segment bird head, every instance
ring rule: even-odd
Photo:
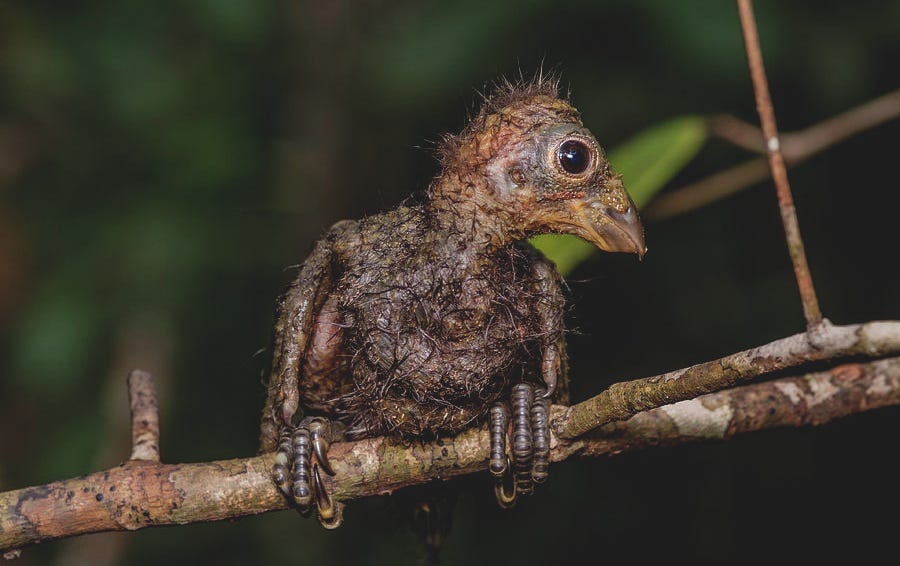
[[[566,101],[557,97],[555,81],[538,80],[522,85],[504,85],[486,99],[484,105],[461,134],[446,138],[440,152],[443,170],[430,189],[431,203],[445,209],[450,207],[466,218],[469,210],[482,229],[490,232],[493,238],[502,241],[546,233],[574,234],[606,251],[645,254],[643,228],[635,207],[618,174],[611,167],[594,135],[581,123],[579,112]]]

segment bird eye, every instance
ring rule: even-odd
[[[560,166],[567,172],[571,174],[580,174],[587,170],[591,159],[591,154],[590,150],[583,142],[575,140],[568,140],[561,144],[557,151],[557,156]]]

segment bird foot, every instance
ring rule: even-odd
[[[321,525],[327,529],[334,529],[341,525],[343,518],[343,504],[335,500],[322,478],[321,471],[330,476],[336,475],[326,455],[331,442],[341,439],[343,435],[339,425],[320,417],[306,417],[296,426],[284,425],[281,430],[279,442],[272,471],[273,478],[277,486],[291,500],[302,515],[308,516],[315,504],[317,518]]]
[[[513,387],[510,401],[511,411],[504,402],[495,403],[490,412],[490,470],[495,479],[495,494],[500,507],[511,508],[520,494],[532,494],[535,484],[546,482],[549,465],[549,403],[544,390],[523,382]],[[507,450],[507,433],[512,421],[511,439],[511,457]]]

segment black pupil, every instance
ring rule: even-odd
[[[573,174],[578,174],[583,172],[587,169],[589,162],[589,153],[588,149],[582,142],[571,140],[563,143],[558,150],[558,158],[561,165],[566,172]]]

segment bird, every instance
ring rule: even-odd
[[[407,442],[453,435],[471,427],[488,425],[491,438],[489,466],[499,504],[506,508],[547,478],[549,457],[549,404],[567,402],[564,285],[552,262],[526,241],[531,236],[548,233],[573,234],[608,252],[645,254],[644,230],[633,202],[594,135],[583,125],[579,111],[559,91],[559,79],[542,75],[529,80],[499,82],[459,134],[445,136],[437,149],[440,170],[417,203],[404,202],[395,208],[357,220],[339,221],[322,236],[277,304],[272,363],[260,428],[260,452],[276,452],[272,479],[302,514],[314,513],[325,528],[335,528],[343,521],[343,506],[330,495],[321,474],[335,475],[326,454],[332,442],[380,436]]]

